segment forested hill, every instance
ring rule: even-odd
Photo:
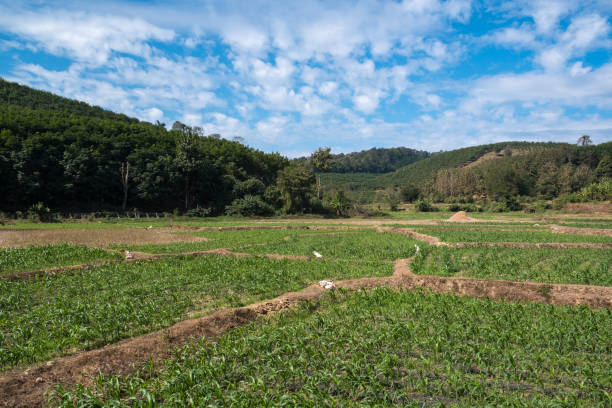
[[[503,143],[474,146],[448,151],[434,153],[429,157],[425,159],[400,168],[392,172],[380,176],[376,181],[378,185],[385,186],[400,185],[409,182],[419,185],[422,184],[432,177],[438,171],[442,169],[450,169],[460,167],[474,162],[484,155],[490,152],[494,152],[503,157],[505,149],[510,149],[510,151],[525,150],[538,146],[545,150],[552,148],[557,148],[568,144],[560,143],[501,142]]]
[[[244,193],[245,189],[236,187],[248,185],[252,194],[262,194],[265,187],[274,183],[278,172],[288,164],[288,160],[278,154],[268,154],[228,140],[204,136],[195,129],[185,127],[178,131],[167,131],[164,126],[159,126],[48,93],[0,80],[0,211],[23,211],[37,202],[42,202],[55,210],[66,211],[121,210],[124,190],[120,168],[130,163],[127,187],[127,209],[154,210],[159,211],[198,206],[210,208],[213,213],[222,213],[227,205]]]
[[[341,153],[332,155],[332,166],[331,171],[335,173],[385,173],[393,171],[409,164],[429,157],[429,152],[402,147],[396,147],[394,148],[374,148],[367,150],[345,154]],[[294,160],[303,163],[307,162],[308,158],[302,157]]]
[[[133,123],[137,123],[139,119],[131,118],[123,114],[118,114],[108,110],[82,102],[66,98],[47,92],[33,89],[19,84],[6,81],[0,78],[0,103],[3,107],[7,105],[36,110],[56,110],[65,112],[69,112],[74,115],[85,117],[93,117]]]

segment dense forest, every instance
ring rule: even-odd
[[[288,165],[288,160],[277,153],[268,154],[225,139],[204,136],[201,130],[177,123],[170,132],[161,124],[155,125],[78,102],[5,81],[0,79],[0,208],[5,211],[23,210],[40,201],[53,209],[69,211],[120,210],[125,205],[127,209],[164,210],[201,208],[212,213],[220,213],[234,201],[247,195],[263,197],[266,188],[274,184],[279,171]],[[275,194],[267,194],[277,201]]]
[[[402,147],[394,148],[374,148],[367,150],[345,154],[331,154],[331,167],[330,171],[334,173],[387,173],[426,158],[430,155],[428,152]],[[305,164],[310,158],[302,157],[294,160]]]
[[[153,124],[0,79],[0,212],[25,213],[50,207],[54,212],[129,211],[170,211],[198,215],[235,214],[250,215],[269,215],[280,212],[314,212],[342,214],[360,204],[387,202],[392,209],[399,201],[425,200],[453,202],[495,202],[498,209],[518,209],[518,201],[565,199],[609,199],[612,193],[612,142],[592,146],[588,136],[582,136],[580,144],[511,142],[471,147],[433,154],[408,148],[372,149],[356,153],[332,155],[329,148],[320,148],[310,157],[291,161],[277,153],[265,153],[215,135],[206,136],[202,129],[175,122],[170,131],[161,123]]]

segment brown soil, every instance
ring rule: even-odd
[[[142,363],[152,358],[157,362],[172,355],[172,349],[186,343],[190,339],[204,336],[212,342],[232,328],[246,324],[261,316],[285,309],[301,301],[317,299],[325,292],[319,285],[312,285],[299,292],[289,292],[271,300],[261,302],[242,308],[223,309],[204,317],[182,321],[166,329],[138,337],[128,339],[102,348],[55,360],[23,371],[14,370],[0,376],[0,407],[37,407],[43,404],[45,391],[50,387],[59,383],[69,387],[78,383],[91,384],[90,377],[100,372],[110,374],[127,374],[133,370],[133,365]],[[544,303],[568,305],[584,304],[591,307],[603,307],[612,308],[612,288],[580,285],[555,285],[526,282],[497,281],[455,277],[419,276],[413,274],[409,268],[410,258],[395,261],[393,276],[385,278],[363,278],[335,282],[337,287],[348,289],[370,288],[381,286],[412,289],[422,287],[441,292],[448,292],[464,295],[511,301],[532,301]]]
[[[554,233],[576,234],[589,235],[612,236],[612,229],[588,228],[580,228],[561,226],[555,225],[551,225],[552,231]]]
[[[419,233],[405,228],[392,228],[380,227],[376,230],[381,231],[388,231],[402,234],[427,243],[427,244],[435,246],[442,246],[446,244],[436,237]]]
[[[177,234],[178,229],[166,228],[127,228],[123,229],[108,229],[92,230],[86,229],[22,230],[0,230],[0,247],[25,247],[31,245],[42,245],[62,243],[70,243],[98,247],[107,247],[112,244],[127,245],[172,243],[177,242],[186,242],[207,241],[207,238],[199,237],[189,234]]]
[[[452,216],[447,220],[445,221],[450,222],[466,223],[469,222],[478,222],[479,220],[473,218],[468,216],[468,214],[464,211],[459,211]]]

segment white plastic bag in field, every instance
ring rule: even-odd
[[[335,288],[335,284],[331,281],[321,280],[319,283],[320,286],[327,290],[331,290]]]
[[[134,254],[132,252],[128,251],[126,251],[125,254],[125,259],[134,259]]]
[[[315,257],[320,258],[324,257],[318,252],[317,251],[313,251],[313,255],[314,253]]]
[[[420,250],[420,247],[416,244],[414,244],[416,251],[417,254]]]

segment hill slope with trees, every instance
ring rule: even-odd
[[[186,210],[196,207],[208,208],[212,213],[222,213],[226,206],[245,195],[262,197],[266,188],[275,184],[278,171],[287,166],[289,161],[277,153],[268,154],[225,139],[204,136],[202,130],[182,125],[169,132],[163,125],[155,125],[79,102],[5,81],[0,79],[0,173],[3,181],[0,185],[0,210],[9,211],[24,210],[39,201],[59,211],[121,210],[125,189],[127,189],[127,208],[149,209],[159,211],[178,209]],[[247,181],[252,190],[243,188]]]

